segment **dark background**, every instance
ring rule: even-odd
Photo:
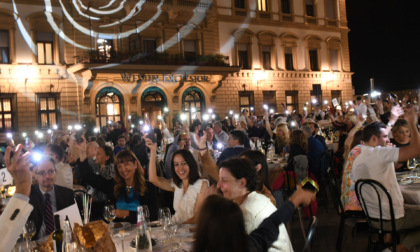
[[[420,5],[419,1],[415,0],[404,1],[402,0],[395,1],[385,0],[346,0],[348,24],[349,28],[350,57],[351,71],[354,72],[353,79],[353,83],[356,95],[366,93],[370,90],[370,78],[374,78],[375,90],[383,91],[410,89],[420,89],[420,13],[419,9]]]

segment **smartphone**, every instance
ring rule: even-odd
[[[390,100],[393,104],[395,107],[397,104],[397,95],[390,93],[389,96]]]
[[[198,136],[201,137],[204,135],[203,130],[204,129],[200,129],[198,133]]]
[[[146,137],[150,139],[153,143],[157,143],[157,142],[154,132],[149,132]]]
[[[305,178],[301,183],[302,189],[309,190],[315,193],[316,194],[319,190],[318,186],[315,181],[309,178]]]

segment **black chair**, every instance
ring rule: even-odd
[[[73,189],[74,197],[75,201],[78,207],[80,215],[83,221],[84,217],[83,200],[83,199],[87,194],[87,193],[86,189],[82,188],[75,188]]]
[[[306,237],[305,238],[305,244],[303,250],[303,252],[310,251],[311,249],[311,244],[315,231],[315,230],[317,223],[317,218],[316,216],[312,216],[312,220],[308,228]]]
[[[328,178],[329,189],[334,203],[335,208],[337,212],[340,217],[340,222],[338,234],[336,244],[336,251],[341,251],[345,224],[346,219],[352,219],[356,221],[356,223],[366,223],[365,215],[364,215],[363,211],[344,211],[344,207],[341,201],[340,184],[333,170],[329,170],[327,174]],[[352,234],[354,237],[354,228]]]
[[[361,179],[356,182],[355,188],[357,197],[366,216],[369,226],[369,244],[368,249],[373,249],[381,251],[386,248],[392,248],[392,251],[396,251],[397,246],[400,242],[399,235],[396,228],[394,211],[391,197],[388,191],[382,184],[375,180],[369,179]],[[368,202],[371,203],[378,204],[379,215],[379,219],[371,216],[369,210],[366,205],[367,205],[367,201],[364,197],[369,191],[371,196],[376,196],[377,202]],[[389,220],[383,218],[384,213],[383,204],[385,205],[387,200],[389,208],[389,215],[391,219]],[[390,233],[392,237],[390,242],[385,243],[384,236],[386,233]],[[385,230],[384,224],[391,222],[391,230]],[[378,240],[372,240],[372,234],[377,234]],[[373,221],[374,223],[379,224],[379,228],[373,225]]]

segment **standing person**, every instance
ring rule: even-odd
[[[49,157],[53,158],[56,164],[56,180],[55,184],[61,186],[71,189],[73,189],[73,173],[72,169],[69,164],[65,163],[62,162],[62,161],[64,157],[64,152],[61,146],[56,144],[49,144],[44,150],[44,155],[51,156]]]
[[[367,106],[363,101],[361,96],[357,96],[356,101],[355,108],[358,112],[358,114],[360,114],[364,116],[368,115],[367,114]]]
[[[228,142],[229,136],[222,128],[222,123],[219,121],[213,123],[214,135],[215,138],[217,142],[222,144],[224,149],[228,147]]]
[[[190,223],[188,224],[196,223],[198,213],[200,206],[198,198],[206,192],[209,186],[209,181],[200,178],[198,170],[198,165],[191,152],[182,149],[174,152],[171,161],[171,165],[172,179],[167,179],[157,176],[156,167],[156,153],[157,145],[147,138],[145,138],[146,142],[146,146],[150,149],[149,177],[149,181],[162,190],[174,192],[174,203],[173,207],[175,211],[173,218],[176,223]]]
[[[2,251],[7,252],[12,251],[13,248],[27,220],[33,209],[33,207],[29,202],[29,198],[31,189],[32,179],[29,160],[30,156],[29,151],[22,155],[22,146],[20,143],[14,152],[14,157],[12,161],[10,155],[11,157],[12,148],[7,146],[4,157],[5,164],[8,172],[12,175],[16,189],[15,194],[10,199],[6,207],[2,212],[0,216],[0,230],[2,230],[0,238],[0,247]]]
[[[225,161],[220,164],[219,176],[220,178],[216,187],[221,190],[224,197],[236,203],[241,208],[244,218],[246,234],[250,234],[254,230],[262,223],[264,219],[268,217],[278,209],[271,203],[270,199],[263,195],[256,192],[257,183],[258,177],[252,163],[248,159],[242,158],[232,158]],[[270,252],[277,251],[293,251],[292,245],[289,238],[287,231],[283,223],[278,227],[279,231],[278,237],[269,249]]]
[[[134,134],[130,143],[130,150],[135,154],[137,158],[140,162],[142,167],[147,167],[149,162],[149,158],[147,149],[145,143],[145,142],[137,132],[136,134]]]
[[[202,128],[202,124],[200,120],[199,119],[195,119],[190,127],[189,132],[190,137],[191,141],[191,147],[196,150],[198,149],[198,143],[201,137],[199,134]]]
[[[398,231],[405,230],[407,231],[404,239],[399,247],[403,249],[411,249],[420,243],[420,207],[417,205],[404,205],[404,200],[396,178],[394,162],[406,160],[420,156],[420,136],[417,129],[418,117],[413,108],[409,108],[404,116],[407,121],[412,134],[409,146],[399,148],[388,146],[389,142],[388,133],[391,127],[395,122],[399,115],[403,112],[401,106],[393,106],[391,113],[391,118],[386,127],[383,123],[375,122],[369,124],[364,127],[362,135],[362,140],[365,144],[361,147],[361,154],[354,160],[351,173],[355,181],[362,179],[372,179],[377,181],[386,187],[392,199],[393,205],[390,206],[382,202],[382,209],[384,210],[382,218],[386,220],[390,220],[389,209],[391,207],[394,209],[395,219],[395,223]],[[380,218],[376,193],[372,191],[366,191],[364,192],[369,214],[374,218]],[[383,223],[385,230],[391,230],[391,221]],[[372,224],[378,228],[383,224],[372,220]]]
[[[29,218],[34,222],[36,229],[36,234],[33,238],[35,240],[47,235],[54,231],[54,223],[53,219],[54,213],[72,205],[75,203],[74,198],[73,190],[61,186],[55,185],[56,177],[56,173],[55,160],[47,156],[46,155],[43,160],[38,163],[34,168],[35,178],[38,184],[32,185],[29,202],[34,208]]]

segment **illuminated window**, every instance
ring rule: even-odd
[[[113,40],[109,40],[100,38],[100,39],[97,40],[97,45],[99,56],[100,59],[105,60],[110,59],[112,55],[113,47]]]
[[[60,93],[36,93],[37,99],[38,121],[38,128],[45,129],[51,128],[55,125],[61,125],[60,120],[61,120],[60,107]]]
[[[268,11],[268,0],[258,0],[258,10],[261,11],[266,11],[264,12]]]
[[[121,96],[114,92],[106,92],[112,90],[108,90],[102,89],[96,97],[96,122],[99,127],[106,126],[110,121],[115,122],[121,121]]]
[[[182,106],[183,114],[184,112],[187,116],[187,120],[189,121],[190,125],[194,119],[200,119],[201,121],[203,113],[205,113],[205,98],[203,92],[198,88],[194,87],[190,87],[183,93],[182,100]]]
[[[250,111],[250,107],[254,107],[254,92],[252,91],[239,91],[239,111],[243,111],[243,109],[248,109],[246,110]]]
[[[298,111],[298,91],[285,91],[286,99],[286,108],[290,114],[293,113],[294,110]]]
[[[196,44],[194,40],[185,40],[183,41],[184,49],[184,57],[187,61],[191,61],[195,60],[196,54]]]
[[[6,64],[10,62],[9,49],[9,31],[5,30],[0,30],[0,63],[6,63]]]
[[[291,14],[290,0],[281,0],[281,10],[283,14]]]
[[[314,11],[314,1],[312,0],[305,0],[306,2],[305,7],[306,5],[306,15],[312,17],[314,17],[315,16]]]
[[[37,32],[37,56],[38,64],[53,64],[53,44],[54,34],[50,32]]]
[[[15,117],[13,112],[16,108],[16,94],[10,94],[2,93],[4,94],[0,94],[0,132],[9,131],[13,130],[15,127],[15,122],[17,118]]]
[[[289,47],[286,47],[285,50],[285,66],[286,70],[294,70],[293,57],[293,48]]]
[[[318,54],[318,50],[316,49],[309,49],[310,68],[313,71],[319,71]]]

